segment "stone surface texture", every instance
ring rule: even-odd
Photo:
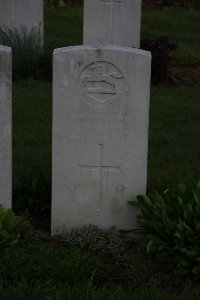
[[[11,208],[12,202],[12,172],[11,149],[11,127],[12,121],[11,112],[12,102],[11,104],[12,98],[12,65],[11,48],[0,46],[0,204],[7,208]]]
[[[41,36],[43,39],[43,0],[0,0],[0,27],[5,26],[6,26],[10,28],[14,28],[13,27],[19,30],[23,27],[27,28],[28,32],[34,28],[40,31]]]
[[[53,112],[53,167],[52,208],[52,234],[89,224],[93,224],[105,229],[114,226],[125,229],[130,229],[136,226],[136,211],[126,202],[139,194],[144,194],[146,190],[147,171],[148,135],[149,101],[151,58],[150,52],[130,48],[114,46],[100,47],[82,46],[55,49],[54,53]]]
[[[134,47],[139,48],[140,44],[141,11],[142,0],[84,0],[84,45],[118,45],[123,46]]]

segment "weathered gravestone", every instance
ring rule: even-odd
[[[0,27],[5,26],[9,27],[10,29],[15,28],[20,31],[25,29],[24,28],[29,32],[34,28],[37,32],[39,31],[42,38],[43,38],[43,0],[0,0]]]
[[[139,194],[144,194],[146,190],[147,167],[148,128],[151,56],[149,52],[130,48],[111,46],[97,48],[90,46],[79,46],[66,48],[56,49],[54,53],[53,114],[53,179],[52,202],[52,234],[62,230],[89,224],[97,225],[102,228],[108,228],[112,226],[129,229],[136,226],[136,213],[126,201]]]
[[[7,208],[11,208],[12,190],[11,186],[12,184],[11,149],[11,102],[12,80],[12,75],[11,48],[0,46],[0,204]]]
[[[141,11],[141,6],[142,0],[84,0],[84,45],[116,45],[134,47],[139,48],[140,44]]]

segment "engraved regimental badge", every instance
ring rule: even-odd
[[[80,83],[81,87],[80,88],[82,99],[89,104],[99,108],[108,106],[114,104],[118,100],[122,93],[124,89],[124,77],[121,71],[116,66],[111,63],[103,61],[98,61],[90,64],[83,70],[80,76]]]

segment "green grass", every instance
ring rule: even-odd
[[[178,279],[166,288],[163,281],[161,285],[159,277],[155,278],[155,272],[158,272],[158,266],[154,267],[154,262],[144,256],[141,251],[134,253],[134,260],[131,261],[126,278],[120,286],[116,280],[116,273],[111,272],[113,268],[112,263],[87,251],[73,250],[68,249],[61,245],[45,244],[41,245],[37,244],[33,244],[27,245],[23,244],[12,248],[1,249],[0,264],[0,300],[21,299],[26,300],[42,300],[47,299],[66,300],[87,300],[91,299],[102,300],[116,299],[125,300],[146,300],[144,299],[153,300],[189,300],[187,299],[195,300],[199,299],[199,289],[197,286],[192,288],[182,280]],[[118,267],[118,276],[123,275],[124,270]]]
[[[170,87],[164,86],[162,87],[152,87],[151,92],[150,123],[149,146],[148,184],[148,189],[152,191],[159,189],[163,189],[169,186],[174,186],[183,179],[190,179],[196,181],[200,178],[199,172],[200,158],[199,146],[200,144],[200,125],[199,121],[200,115],[200,103],[199,101],[200,87],[186,87],[188,86]]]
[[[57,48],[70,46],[77,45],[81,45],[83,42],[83,13],[82,8],[78,7],[77,8],[67,9],[61,9],[45,8],[45,28],[44,28],[46,35],[45,37],[49,43],[49,41],[54,43]]]
[[[80,285],[80,284],[70,287],[66,285],[62,285],[57,287],[53,285],[47,281],[47,282],[42,284],[39,282],[33,286],[28,286],[25,284],[17,284],[0,288],[0,300],[22,300],[80,300],[170,300],[199,300],[199,296],[198,292],[183,291],[181,294],[177,295],[168,291],[165,291],[147,286],[140,288],[135,288],[130,287],[125,289],[120,288],[110,289],[96,289],[95,287],[87,285]]]
[[[52,115],[52,107],[51,84],[50,82],[44,82],[28,80],[27,81],[15,82],[13,86],[13,179],[14,199],[18,198],[18,209],[33,206],[33,202],[41,208],[46,207],[46,202],[50,207],[51,179],[51,137]]]
[[[54,285],[61,284],[67,284],[72,285],[76,283],[81,283],[83,284],[93,278],[94,284],[101,284],[107,281],[109,277],[109,271],[107,266],[103,261],[103,259],[87,251],[73,250],[67,249],[66,247],[47,244],[39,245],[29,244],[31,245],[19,245],[14,248],[1,249],[0,264],[0,279],[6,282],[13,284],[17,282],[23,282],[27,284],[33,285],[39,282],[43,283],[49,281]]]
[[[167,8],[160,11],[144,11],[142,17],[142,38],[156,38],[165,35],[169,37],[170,42],[174,42],[178,45],[178,49],[174,51],[173,55],[182,63],[199,63],[200,59],[200,50],[199,52],[200,44],[199,40],[200,24],[199,20],[200,16],[200,10],[186,10],[179,8]]]
[[[198,10],[175,8],[164,8],[166,9],[154,11],[148,10],[143,11],[142,18],[142,25],[141,38],[156,38],[160,36],[167,35],[170,41],[178,44],[178,49],[174,51],[173,55],[182,63],[199,63],[200,59],[200,53],[199,49],[200,45],[199,40],[200,24],[199,20],[200,16],[200,11]],[[45,8],[45,27],[46,37],[48,41],[54,41],[55,47],[64,47],[72,45],[78,45],[82,44],[83,36],[83,12],[81,7],[77,7],[72,9],[57,9]]]
[[[148,183],[148,190],[152,192],[158,189],[161,190],[169,186],[175,186],[183,178],[190,178],[196,182],[199,178],[199,173],[200,157],[199,153],[200,135],[200,125],[199,121],[200,115],[200,104],[199,99],[200,87],[189,87],[185,86],[175,87],[160,86],[151,88],[150,127],[149,146]],[[28,80],[28,81],[14,83],[13,108],[13,138],[14,194],[19,207],[25,207],[33,202],[41,207],[50,207],[51,181],[51,138],[52,114],[51,83]]]

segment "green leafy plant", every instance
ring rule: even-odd
[[[63,240],[66,245],[71,248],[75,248],[86,249],[94,252],[101,255],[109,257],[117,264],[125,264],[127,261],[127,255],[125,249],[125,245],[120,238],[120,234],[114,229],[107,231],[99,229],[98,227],[93,225],[85,226],[79,229],[72,229],[70,232],[63,234]]]
[[[154,195],[146,196],[138,196],[136,201],[130,201],[130,204],[140,209],[140,215],[138,215],[138,222],[141,227],[141,229],[134,231],[136,232],[144,234],[147,240],[147,252],[154,252],[161,262],[165,263],[178,274],[191,274],[200,275],[200,181],[197,186],[193,187],[181,184],[175,189],[167,189],[161,194],[155,193]]]
[[[0,246],[4,245],[5,246],[14,246],[19,241],[22,236],[24,236],[28,227],[28,222],[21,217],[15,216],[14,212],[10,209],[6,209],[1,206],[0,207]]]

